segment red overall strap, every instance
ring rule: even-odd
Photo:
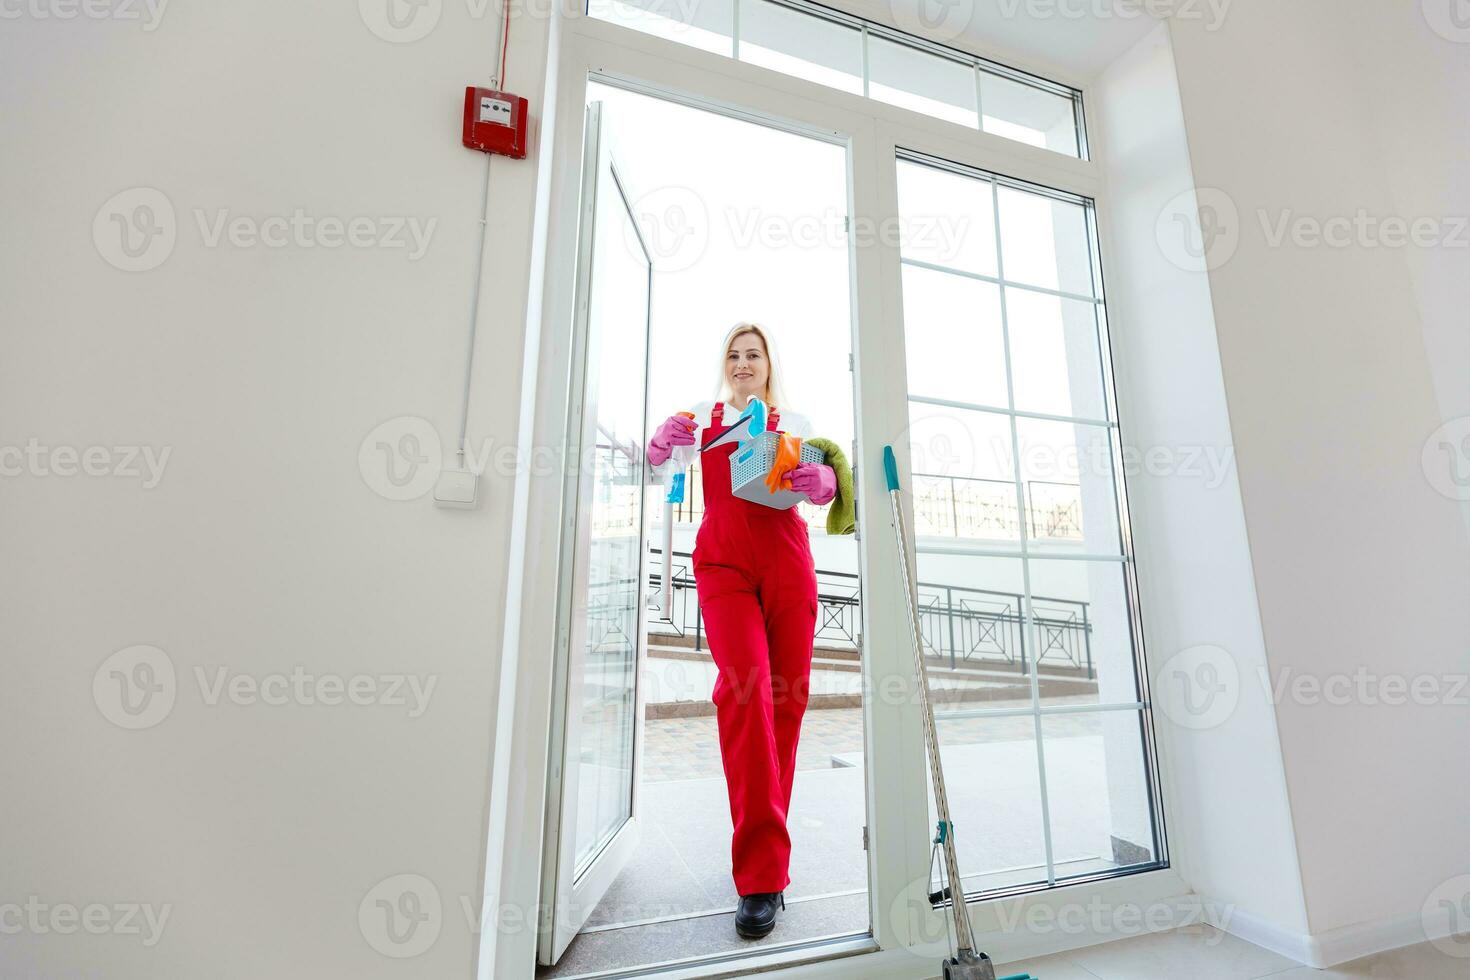
[[[723,428],[723,412],[724,404],[721,400],[713,406],[711,417],[710,429]],[[767,429],[772,431],[777,429],[780,417],[779,411],[773,407],[769,413]]]

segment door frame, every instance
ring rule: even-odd
[[[897,216],[896,150],[903,147],[980,169],[1012,175],[1099,200],[1102,183],[1096,163],[1070,158],[577,14],[557,13],[553,33],[555,67],[547,95],[554,100],[548,224],[543,257],[539,348],[527,357],[537,370],[535,412],[530,428],[535,456],[561,459],[572,351],[579,181],[583,156],[582,120],[589,78],[847,146],[849,214],[857,227],[883,228]],[[910,709],[911,652],[881,462],[883,445],[892,444],[906,475],[907,384],[902,345],[893,345],[893,326],[902,322],[899,254],[889,235],[877,234],[870,248],[849,247],[857,456],[852,462],[859,489],[859,570],[863,591],[864,735],[871,943],[808,951],[808,962],[772,976],[828,976],[826,958],[871,948],[883,953],[843,960],[843,976],[930,977],[947,933],[944,919],[917,896],[927,889],[932,829],[927,812],[923,725]],[[542,847],[552,712],[549,652],[555,649],[556,566],[531,549],[511,569],[521,577],[523,602],[507,612],[508,634],[519,637],[516,660],[503,666],[502,682],[517,685],[509,751],[496,751],[518,766],[505,816],[505,847],[485,860],[498,882],[487,881],[482,923],[521,922],[498,928],[492,963],[481,957],[480,976],[492,976],[498,966],[526,976],[534,969]],[[1070,930],[1039,938],[1017,933],[1014,916],[1021,906],[1055,915],[1089,901],[1141,904],[1181,901],[1190,889],[1172,867],[969,904],[978,946],[996,957],[1033,956],[1117,937]],[[526,498],[515,503],[530,542],[554,540],[562,523],[562,481],[533,467]],[[765,951],[745,964],[774,965]],[[1161,807],[1167,817],[1169,782],[1164,783]],[[875,772],[883,772],[882,792],[873,792]]]

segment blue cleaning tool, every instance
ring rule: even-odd
[[[767,407],[761,399],[751,398],[740,418],[730,425],[725,433],[702,448],[701,453],[727,444],[734,443],[741,445],[765,432],[767,427]]]

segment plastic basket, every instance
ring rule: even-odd
[[[742,445],[732,454],[730,463],[731,491],[733,496],[776,509],[788,509],[807,499],[805,495],[793,490],[778,490],[773,493],[766,488],[765,480],[775,459],[776,449],[780,433],[773,431],[766,431]],[[803,441],[800,450],[800,463],[820,464],[824,462],[824,452]]]

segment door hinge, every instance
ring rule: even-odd
[[[849,364],[849,371],[852,372],[854,371],[854,356],[850,351],[848,356]]]
[[[868,828],[865,824],[862,829],[862,842],[863,850],[866,851],[869,849],[869,837]]]

